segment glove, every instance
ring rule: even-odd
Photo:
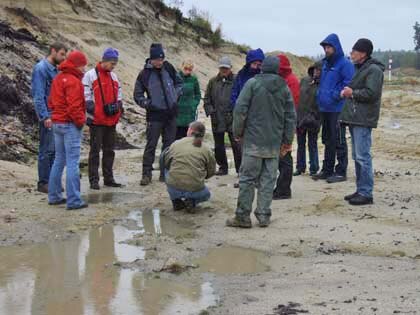
[[[88,113],[93,115],[95,110],[95,105],[94,101],[87,101],[86,104],[86,108]]]

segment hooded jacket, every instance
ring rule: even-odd
[[[141,107],[146,109],[147,115],[147,121],[164,121],[172,119],[177,115],[177,102],[182,93],[183,84],[182,80],[174,68],[169,62],[165,61],[161,69],[154,68],[149,59],[147,59],[144,68],[138,76],[135,84],[134,95],[135,102]]]
[[[293,73],[290,62],[286,55],[282,54],[281,53],[278,57],[280,61],[279,69],[279,73],[281,77],[285,80],[292,94],[294,102],[295,108],[297,108],[299,103],[300,91],[300,85],[299,80],[295,74]]]
[[[356,66],[356,72],[353,79],[349,85],[349,87],[353,89],[353,94],[352,98],[346,100],[343,111],[340,116],[339,120],[344,124],[372,128],[377,128],[380,112],[381,100],[384,77],[385,64],[384,65],[376,59],[370,58],[361,65]]]
[[[252,78],[256,75],[262,71],[259,69],[251,69],[250,66],[251,62],[260,61],[262,62],[265,58],[264,52],[260,49],[255,49],[257,50],[252,50],[248,51],[246,58],[246,63],[244,67],[239,71],[237,75],[232,89],[231,102],[232,108],[234,108],[238,97],[244,86],[247,81]]]
[[[84,89],[82,83],[83,73],[79,71],[71,61],[68,59],[62,62],[58,68],[60,72],[54,79],[52,83],[50,96],[48,102],[48,106],[52,113],[51,117],[54,123],[72,123],[79,128],[83,127],[86,121],[86,110],[84,94]]]
[[[93,125],[110,126],[115,126],[118,122],[121,116],[122,106],[120,108],[120,112],[112,116],[107,116],[104,111],[104,105],[109,104],[117,103],[122,105],[122,95],[121,86],[115,73],[103,69],[99,62],[95,68],[88,71],[84,76],[82,82],[84,86],[84,91],[88,115],[92,121]],[[101,83],[104,100],[102,99],[101,90],[99,86],[99,82]],[[99,74],[99,80],[97,74]]]
[[[341,44],[337,35],[335,34],[330,34],[326,39],[321,42],[321,46],[329,45],[335,48],[335,53],[329,58],[324,58],[320,82],[317,97],[317,101],[321,112],[341,112],[345,101],[340,96],[342,89],[350,83],[355,70],[353,65],[345,56]]]
[[[201,92],[199,84],[197,77],[193,75],[185,76],[182,71],[178,74],[183,80],[183,92],[178,102],[178,113],[176,123],[177,121],[177,126],[186,127],[192,122],[196,119],[197,108],[200,102],[201,98]]]
[[[278,57],[268,57],[263,61],[262,73],[249,80],[245,85],[238,99],[234,112],[233,130],[234,136],[243,139],[243,154],[261,158],[278,158],[280,150],[281,144],[291,144],[293,140],[296,124],[296,117],[293,99],[285,81],[278,75],[279,63]]]

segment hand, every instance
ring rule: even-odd
[[[50,118],[46,118],[48,119],[45,119],[43,123],[44,123],[44,127],[49,129],[52,128],[52,120]]]
[[[280,157],[283,157],[288,153],[292,151],[292,145],[290,144],[284,144],[281,146],[280,153]]]
[[[341,97],[346,98],[351,98],[353,94],[353,89],[349,87],[345,87],[341,92],[341,94],[340,92]]]

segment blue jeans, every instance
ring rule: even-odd
[[[372,128],[352,126],[351,125],[350,130],[352,141],[352,155],[355,162],[356,177],[357,193],[365,197],[371,198],[373,195],[374,178],[373,172],[371,150],[372,140],[371,136],[372,132]]]
[[[209,200],[211,196],[211,194],[207,187],[205,187],[201,190],[196,192],[191,192],[177,189],[169,185],[167,185],[167,190],[171,200],[173,201],[177,199],[192,199],[195,207],[198,204]]]
[[[307,164],[306,163],[306,138],[308,138],[309,161],[310,163],[310,174],[316,174],[319,170],[318,144],[317,143],[319,130],[299,129],[297,132],[297,140],[298,144],[297,157],[297,164],[296,169],[301,172],[305,172]]]
[[[40,140],[39,144],[38,163],[38,186],[48,184],[50,173],[54,160],[55,156],[55,152],[54,135],[52,130],[45,127],[43,122],[39,122],[39,136]]]
[[[66,181],[67,203],[68,208],[78,207],[84,204],[80,192],[80,179],[79,168],[81,144],[82,134],[82,130],[78,128],[72,123],[65,123],[61,124],[54,124],[53,127],[56,153],[54,163],[51,172],[49,181],[48,194],[49,202],[54,203],[63,199],[62,194],[62,177],[64,168],[66,165]]]

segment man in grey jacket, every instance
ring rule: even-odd
[[[162,151],[168,147],[175,141],[176,131],[177,102],[182,92],[183,84],[182,80],[175,69],[169,62],[165,61],[165,56],[163,48],[161,44],[151,44],[150,53],[150,58],[146,60],[144,68],[140,73],[136,81],[134,93],[134,100],[138,105],[146,110],[147,129],[146,132],[147,141],[143,158],[143,175],[140,184],[143,186],[150,185],[152,178],[152,172],[156,149],[161,134],[162,136]],[[161,167],[160,174],[160,181],[164,183],[164,171]]]

